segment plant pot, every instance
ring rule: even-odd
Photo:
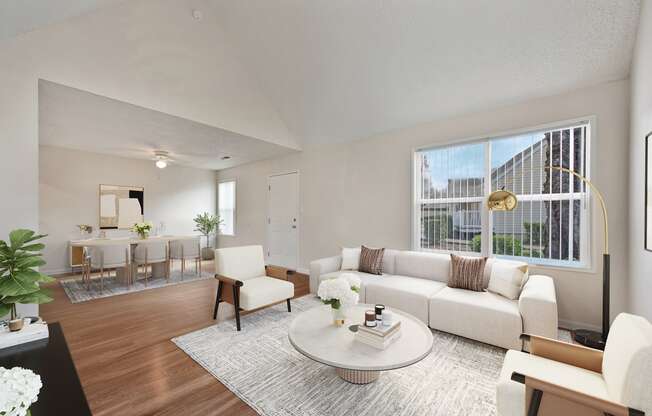
[[[210,260],[214,259],[214,249],[211,247],[203,247],[201,251],[202,259],[205,260]]]
[[[22,318],[18,318],[18,319],[9,320],[8,325],[11,332],[15,332],[20,330],[22,329],[24,324],[24,320]]]
[[[331,309],[333,320],[333,325],[337,326],[338,327],[343,326],[345,322],[345,313],[344,308],[342,305],[341,307],[336,309],[331,307]]]

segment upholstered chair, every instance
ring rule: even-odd
[[[200,242],[199,238],[194,238],[190,239],[170,240],[169,247],[169,254],[170,260],[181,260],[181,279],[183,280],[185,269],[185,264],[186,260],[195,260],[195,270],[197,275],[201,275],[201,259]]]
[[[137,270],[138,266],[144,266],[144,273],[145,285],[148,285],[148,269],[150,265],[161,263],[165,263],[165,273],[166,279],[169,283],[170,272],[168,250],[168,246],[165,242],[155,241],[149,242],[145,241],[137,245],[135,249],[133,263],[134,261]]]
[[[547,338],[525,335],[524,339],[530,343],[530,354],[512,350],[507,352],[497,387],[497,412],[499,416],[570,415],[576,416],[595,415],[652,415],[652,325],[643,317],[622,313],[612,323],[604,352]]]
[[[216,271],[215,278],[219,281],[217,291],[213,319],[217,318],[218,307],[221,302],[231,303],[235,309],[236,324],[237,330],[241,331],[240,316],[240,311],[250,311],[269,306],[285,301],[287,305],[287,310],[291,313],[291,305],[290,300],[294,295],[294,286],[291,282],[268,276],[273,275],[273,267],[266,268],[262,246],[245,246],[238,247],[215,249],[215,267]]]
[[[88,271],[89,278],[88,280],[90,283],[90,269],[100,269],[100,294],[103,290],[104,270],[110,268],[117,268],[124,267],[127,275],[127,280],[130,280],[130,246],[127,244],[122,244],[118,245],[111,245],[91,247],[87,247]]]

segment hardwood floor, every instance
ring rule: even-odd
[[[55,301],[41,306],[41,316],[48,322],[60,322],[93,415],[256,415],[254,411],[172,343],[171,338],[214,324],[212,313],[217,285],[215,279],[210,279],[74,304],[70,302],[59,283],[49,285]],[[296,274],[291,279],[295,285],[295,298],[309,293],[307,275]],[[233,307],[221,304],[218,320],[230,318],[233,314]],[[203,268],[213,271],[212,262],[204,262]]]

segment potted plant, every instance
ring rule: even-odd
[[[209,239],[211,234],[215,232],[224,221],[217,215],[213,215],[206,212],[197,215],[194,219],[196,226],[195,231],[199,231],[202,235],[206,237],[206,246],[202,250],[202,258],[205,260],[213,259],[214,253],[211,247]]]
[[[0,317],[10,313],[9,327],[13,331],[20,330],[23,325],[23,320],[18,318],[16,310],[16,304],[40,304],[49,302],[53,300],[39,284],[43,283],[52,282],[53,278],[37,271],[35,268],[46,264],[40,253],[45,246],[41,243],[34,243],[45,236],[26,229],[16,229],[9,234],[9,243],[0,239]]]
[[[342,326],[345,321],[345,308],[357,304],[359,299],[359,292],[361,284],[361,280],[357,275],[350,273],[342,273],[338,278],[325,280],[321,282],[318,288],[318,296],[324,304],[330,305],[333,318],[333,322],[335,326]]]
[[[146,222],[135,223],[131,230],[139,235],[138,236],[142,239],[146,239],[153,228],[153,223],[150,221]]]

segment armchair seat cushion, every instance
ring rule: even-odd
[[[404,276],[383,276],[383,277],[370,281],[366,287],[365,302],[371,304],[381,303],[390,308],[396,308],[411,314],[418,318],[427,325],[429,314],[429,298],[446,286],[446,284],[438,281]]]
[[[252,310],[288,299],[294,297],[294,286],[291,282],[264,276],[244,280],[243,287],[240,287],[240,307],[244,310]]]
[[[479,292],[454,288],[446,287],[430,298],[429,309],[429,324],[431,328],[451,333],[508,349],[521,350],[522,344],[520,337],[523,327],[517,301],[508,299],[500,295],[488,292]]]
[[[513,350],[509,350],[506,355],[497,385],[497,394],[496,398],[497,412],[498,416],[524,416],[525,412],[525,405],[526,401],[525,394],[526,389],[524,385],[511,380],[511,374],[515,372],[533,377],[606,400],[612,400],[608,393],[606,384],[601,374],[545,358]],[[564,407],[569,410],[569,414],[574,414],[572,410],[574,405],[572,402],[567,402]],[[544,393],[544,402],[546,397]]]

